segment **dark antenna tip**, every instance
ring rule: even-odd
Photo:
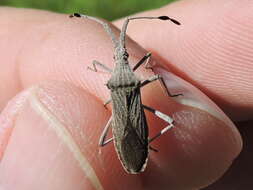
[[[163,20],[169,20],[171,19],[167,16],[159,16],[158,19]]]
[[[75,17],[80,17],[82,16],[78,13],[74,13],[69,16],[70,18]]]
[[[167,16],[159,16],[158,19],[163,20],[169,20],[173,22],[174,24],[181,25],[179,21],[178,23],[178,21]]]
[[[174,24],[181,25],[181,23],[174,19],[170,19]]]

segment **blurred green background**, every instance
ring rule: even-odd
[[[0,0],[0,5],[11,6],[15,7],[34,8],[54,11],[57,12],[68,13],[77,12],[84,13],[90,15],[104,18],[108,20],[112,20],[132,14],[138,12],[151,9],[158,8],[171,2],[177,0]]]

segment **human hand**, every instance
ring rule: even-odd
[[[97,144],[99,136],[110,114],[102,105],[102,101],[106,100],[109,94],[104,84],[109,76],[104,74],[88,72],[85,67],[95,59],[113,67],[112,56],[112,45],[102,27],[90,21],[76,20],[70,20],[64,15],[28,10],[2,9],[1,25],[11,23],[2,33],[3,38],[1,46],[4,53],[2,59],[4,64],[0,75],[4,85],[1,88],[1,97],[2,107],[18,92],[23,91],[20,95],[12,99],[1,115],[1,150],[3,154],[0,169],[0,184],[3,189],[35,189],[85,189],[92,189],[102,183],[103,189],[129,189],[161,189],[165,188],[180,189],[196,189],[217,179],[227,168],[240,151],[241,147],[240,136],[234,127],[220,111],[208,101],[202,108],[207,111],[211,110],[211,114],[193,107],[178,104],[164,95],[158,83],[145,89],[143,98],[145,103],[174,116],[177,123],[176,127],[154,143],[160,153],[150,153],[150,159],[147,170],[142,174],[133,176],[125,173],[120,164],[112,145],[100,149]],[[179,87],[174,88],[185,89],[185,97],[191,96],[189,91],[193,89],[196,99],[203,103],[206,99],[189,85],[167,73],[165,77],[170,77]],[[130,40],[127,46],[131,57],[130,61],[133,64],[138,61],[146,52]],[[165,124],[148,114],[150,130],[152,134],[160,130]],[[144,76],[149,75],[148,71],[143,70],[138,73]],[[217,115],[218,119],[211,115]]]

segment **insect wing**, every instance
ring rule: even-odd
[[[113,131],[115,147],[122,164],[126,171],[130,173],[138,173],[144,170],[147,161],[148,151],[148,130],[147,123],[144,111],[142,105],[141,100],[140,89],[136,88],[131,90],[127,90],[123,88],[116,91],[112,92],[113,107],[113,116],[114,114],[113,123]]]

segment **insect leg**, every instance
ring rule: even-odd
[[[133,71],[138,70],[136,69],[140,67],[138,66],[140,66],[144,63],[148,63],[149,59],[151,55],[151,54],[149,51],[137,64],[133,67]]]
[[[92,66],[94,67],[90,67],[88,66],[87,68],[95,72],[99,71],[97,70],[97,66],[98,66],[104,70],[109,73],[112,73],[112,69],[111,69],[103,64],[95,60],[92,62]]]
[[[149,149],[155,152],[157,152],[159,151],[151,146],[149,146]]]
[[[183,94],[181,93],[177,94],[173,94],[173,96],[169,91],[165,83],[163,78],[160,76],[159,75],[159,80],[161,83],[168,96],[172,97],[183,96]]]
[[[109,128],[111,127],[112,117],[113,116],[111,116],[106,125],[100,137],[99,142],[99,146],[103,146],[102,147],[106,145],[111,142],[112,142],[113,138],[111,138],[107,140],[106,141],[106,137],[108,133]]]
[[[141,82],[140,88],[141,87],[142,87],[146,85],[159,79],[160,76],[158,75],[154,75],[149,78]]]
[[[153,76],[152,76],[149,78],[141,82],[141,87],[142,87],[148,84],[157,80],[159,80],[162,85],[162,86],[164,89],[167,95],[171,97],[174,97],[179,96],[184,94],[174,94],[172,95],[167,88],[163,79],[160,75],[155,75]]]
[[[104,70],[110,73],[112,73],[112,69],[109,68],[103,64],[95,60],[92,62],[93,68],[89,67],[86,67],[89,69],[95,72],[97,72],[98,71],[96,66],[98,66],[102,68]],[[104,107],[107,107],[105,106],[111,102],[111,99],[110,99],[105,102],[104,103]]]
[[[113,100],[109,99],[105,102],[104,101],[104,106],[106,109],[107,104],[108,104]]]
[[[169,123],[169,125],[163,129],[157,134],[153,137],[149,139],[149,143],[156,139],[163,134],[173,127],[174,127],[173,123],[173,119],[169,116],[159,111],[145,105],[142,105],[144,109],[145,109],[156,115],[156,116],[165,121],[168,123]]]
[[[111,69],[103,64],[95,60],[92,62],[93,68],[89,67],[86,67],[89,69],[95,72],[97,72],[98,71],[96,66],[98,66],[102,68],[104,70],[110,73],[112,73],[112,69]],[[107,107],[105,106],[111,102],[111,99],[110,99],[105,102],[104,103],[104,107]]]

